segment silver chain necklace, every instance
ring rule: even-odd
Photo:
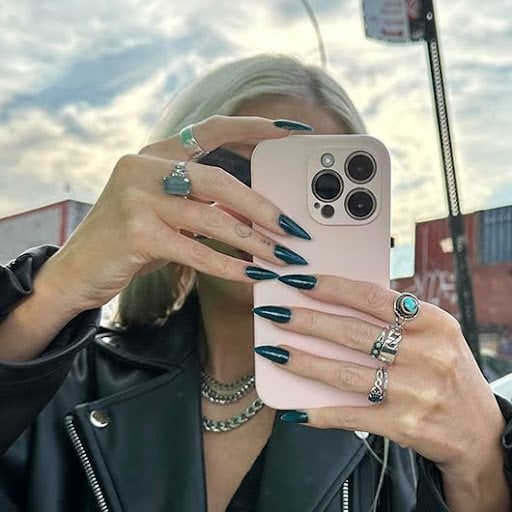
[[[223,405],[233,403],[241,399],[254,389],[255,385],[254,380],[254,375],[247,375],[232,383],[222,383],[203,371],[201,373],[201,390],[202,396],[211,402]],[[258,397],[245,408],[242,412],[231,418],[224,420],[216,420],[203,416],[203,427],[206,431],[213,432],[226,432],[234,429],[240,426],[256,415],[263,408],[263,401]]]
[[[255,380],[253,375],[247,375],[233,383],[222,383],[204,372],[202,372],[201,392],[203,397],[209,400],[210,402],[223,405],[235,402],[241,399],[254,389],[255,385],[254,382]]]

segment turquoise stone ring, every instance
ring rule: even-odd
[[[413,294],[405,292],[400,294],[395,300],[394,305],[394,310],[396,317],[397,321],[397,325],[400,325],[406,321],[412,320],[418,315],[420,308],[419,300]]]
[[[170,195],[175,195],[185,197],[190,193],[191,185],[187,171],[185,162],[179,162],[170,173],[169,175],[162,178],[162,184],[164,192]]]

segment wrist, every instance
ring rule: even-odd
[[[70,320],[85,310],[92,309],[99,306],[88,302],[84,299],[85,293],[81,294],[78,290],[79,286],[78,272],[68,260],[61,249],[51,257],[34,277],[33,288],[39,293],[41,297],[45,297],[49,302],[59,308],[62,316]]]
[[[501,435],[505,422],[501,415],[500,422],[501,428],[498,433],[487,446],[470,448],[467,453],[468,457],[455,464],[439,466],[442,474],[444,492],[448,506],[452,512],[464,511],[509,512],[510,508],[510,494],[504,471],[505,451],[501,443]]]

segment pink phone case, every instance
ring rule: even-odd
[[[295,237],[277,236],[258,226],[260,230],[305,258],[310,265],[280,267],[254,257],[254,263],[282,274],[329,274],[373,282],[388,287],[390,260],[390,159],[386,147],[375,138],[364,135],[297,135],[277,140],[263,141],[253,152],[251,169],[252,188],[269,199],[311,234],[313,241],[305,241]],[[343,391],[322,383],[295,375],[266,359],[256,355],[255,360],[256,387],[260,397],[268,406],[278,409],[295,409],[345,405],[370,405],[366,395]],[[286,344],[325,357],[350,361],[376,368],[380,363],[368,355],[347,348],[340,344],[281,330],[271,322],[255,315],[255,346]],[[257,283],[254,288],[254,305],[300,306],[363,318],[379,325],[383,323],[354,310],[310,299],[297,290],[274,279]],[[313,178],[323,169],[337,172],[343,182],[343,191],[338,199],[330,203],[318,200],[312,193]],[[376,210],[365,220],[356,220],[346,213],[346,199],[356,189],[363,189],[374,195]],[[368,183],[354,183],[346,172],[346,161],[361,152],[370,156],[376,167],[375,175]],[[337,212],[330,220],[321,215],[321,206],[332,204]],[[327,153],[334,156],[334,163],[330,168],[321,164],[321,156]]]

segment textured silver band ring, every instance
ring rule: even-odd
[[[397,326],[401,326],[404,322],[412,320],[417,317],[420,310],[420,304],[418,298],[414,295],[408,292],[404,292],[397,296],[394,302],[393,308],[396,316],[396,322]]]
[[[391,325],[382,331],[374,343],[370,355],[387,364],[393,364],[395,358],[398,352],[399,346],[403,336],[401,327],[396,325]]]
[[[368,400],[372,403],[377,404],[381,404],[384,400],[386,396],[388,385],[388,370],[384,367],[378,367],[375,373],[375,380],[373,385],[370,391],[368,396]]]
[[[197,140],[195,139],[193,131],[193,125],[190,125],[180,130],[179,134],[181,143],[184,149],[191,160],[200,158],[208,153],[202,149]]]
[[[172,171],[166,176],[162,177],[162,184],[164,192],[170,195],[175,195],[185,197],[189,195],[191,188],[191,182],[186,167],[186,163],[183,161],[176,164]]]

